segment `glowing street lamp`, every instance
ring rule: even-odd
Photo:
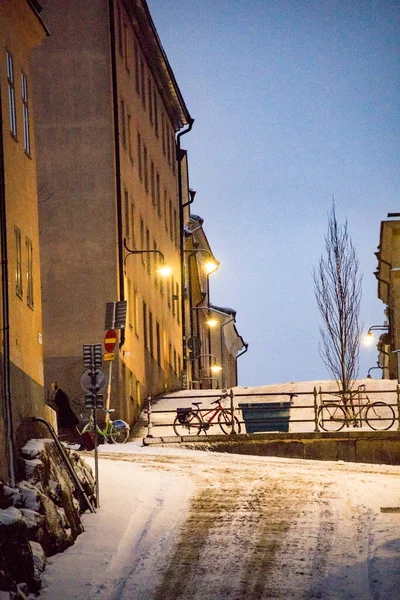
[[[217,374],[221,372],[223,367],[215,363],[212,366],[211,364],[210,370],[213,374]]]
[[[367,333],[364,337],[363,342],[365,346],[372,346],[376,341],[372,333],[372,331],[388,331],[388,326],[386,325],[374,325],[369,328]]]
[[[155,271],[163,277],[166,277],[170,275],[172,270],[170,266],[166,262],[163,254],[160,250],[156,249],[136,250],[129,249],[126,243],[126,239],[124,237],[124,246],[127,251],[127,253],[124,258],[124,264],[128,256],[132,254],[140,254],[153,253],[158,254],[161,258],[161,262],[160,266]]]

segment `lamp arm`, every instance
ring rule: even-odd
[[[126,243],[126,238],[124,238],[124,247],[127,251],[127,253],[124,259],[125,263],[127,258],[130,254],[135,254],[154,253],[159,254],[161,258],[163,263],[165,263],[165,259],[163,254],[160,250],[156,249],[137,250],[133,250],[128,247]]]

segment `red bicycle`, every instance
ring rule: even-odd
[[[210,403],[216,405],[215,408],[201,410],[200,406],[203,402],[195,402],[191,403],[197,408],[177,408],[177,414],[174,421],[173,426],[174,431],[177,436],[194,435],[199,435],[202,430],[206,433],[211,426],[215,424],[219,425],[223,433],[227,435],[231,434],[232,428],[232,419],[231,410],[224,408],[221,404],[220,398]],[[240,434],[241,428],[240,421],[234,415],[235,432]]]

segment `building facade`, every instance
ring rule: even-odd
[[[218,270],[219,264],[214,256],[203,227],[204,219],[192,213],[185,225],[185,256],[186,292],[188,307],[186,319],[187,342],[188,352],[187,367],[188,387],[192,389],[212,389],[233,387],[238,384],[237,360],[241,354],[245,352],[248,346],[238,332],[236,326],[236,312],[231,309],[217,307],[211,303],[210,294],[210,276]]]
[[[82,345],[103,342],[106,303],[126,300],[128,304],[126,328],[119,332],[113,367],[111,403],[117,414],[131,422],[136,418],[147,395],[167,392],[181,387],[180,375],[184,365],[182,318],[185,304],[182,294],[182,228],[186,188],[185,153],[180,151],[180,136],[191,128],[193,122],[181,94],[144,0],[89,0],[79,3],[60,0],[43,0],[43,16],[52,34],[34,54],[35,90],[38,99],[36,116],[43,295],[43,332],[46,388],[56,378],[73,399],[81,397]],[[156,270],[164,259],[173,270],[165,280]]]
[[[382,368],[382,378],[396,379],[398,377],[397,352],[400,348],[400,222],[398,214],[396,219],[392,219],[381,222],[380,237],[379,245],[376,254],[378,261],[378,267],[375,273],[378,281],[378,297],[385,304],[386,325],[381,328],[383,332],[380,336],[378,344],[379,364]]]
[[[15,457],[19,444],[24,442],[23,423],[27,417],[36,416],[50,418],[51,409],[46,410],[44,398],[41,291],[39,252],[38,205],[36,178],[36,156],[33,125],[32,83],[30,61],[32,49],[41,43],[48,33],[39,13],[40,7],[37,3],[24,0],[9,0],[0,4],[0,198],[1,284],[0,295],[1,310],[0,319],[1,342],[0,395],[1,402],[0,425],[0,479],[13,479],[15,474]]]

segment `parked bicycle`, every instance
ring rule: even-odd
[[[224,408],[221,404],[221,398],[210,403],[216,405],[215,408],[200,410],[201,402],[195,402],[191,403],[197,408],[177,408],[177,415],[174,420],[173,427],[175,434],[179,436],[190,435],[199,435],[203,430],[206,434],[208,430],[212,425],[218,424],[224,434],[229,435],[232,430],[232,419],[231,410]],[[240,434],[241,426],[238,417],[234,416],[235,432]]]
[[[105,421],[104,428],[97,424],[97,433],[104,438],[105,442],[118,443],[126,443],[130,434],[130,427],[125,421],[118,419],[114,421],[109,418],[109,419]],[[94,433],[94,424],[93,415],[91,414],[89,418],[89,421],[82,430],[80,434],[89,433]],[[104,412],[109,414],[115,411],[113,409],[105,409]]]
[[[323,401],[322,405],[318,411],[318,421],[321,428],[326,431],[340,431],[345,426],[361,427],[364,419],[369,427],[374,430],[387,430],[391,428],[395,421],[395,414],[393,408],[383,401],[371,402],[364,389],[359,388],[356,392],[352,393],[348,399],[344,399]],[[364,393],[365,397],[361,397]]]

